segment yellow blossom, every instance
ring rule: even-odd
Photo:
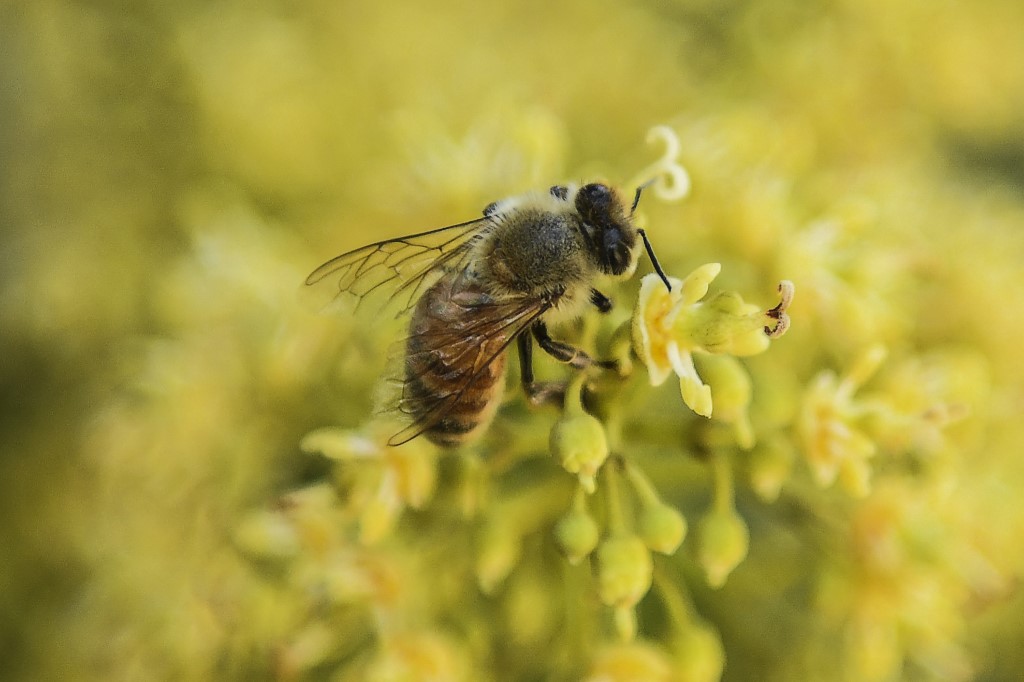
[[[419,509],[432,497],[436,483],[436,449],[422,439],[417,439],[398,447],[387,446],[387,430],[380,424],[363,431],[322,428],[311,432],[301,440],[300,446],[305,452],[318,453],[341,462],[361,462],[369,468],[360,472],[358,476],[367,498],[360,515],[361,541],[367,544],[376,543],[388,535],[405,507]]]
[[[859,421],[867,415],[872,405],[857,400],[855,395],[860,386],[872,376],[886,355],[884,347],[876,346],[867,350],[842,379],[829,371],[823,372],[814,379],[804,399],[798,423],[798,428],[805,456],[819,485],[830,486],[839,476],[845,488],[852,494],[862,496],[868,493],[870,472],[868,460],[876,454],[876,444],[859,426]]]
[[[793,286],[788,282],[781,283],[782,301],[775,308],[765,311],[743,301],[739,294],[724,291],[704,301],[710,284],[722,269],[718,263],[710,263],[697,268],[683,280],[669,278],[672,288],[668,291],[658,276],[653,274],[644,277],[632,320],[633,348],[647,367],[652,385],[661,385],[673,371],[679,378],[682,397],[687,406],[699,415],[711,417],[713,409],[711,387],[704,382],[697,372],[693,359],[693,353],[724,354],[735,356],[757,355],[768,348],[771,337],[783,333],[789,325],[785,310],[792,298]]]
[[[903,0],[827,3],[691,3],[553,3],[529,13],[507,3],[411,2],[179,3],[166,12],[136,2],[22,2],[2,16],[4,265],[0,270],[4,403],[0,543],[0,632],[16,634],[0,666],[2,679],[266,679],[350,682],[545,680],[712,682],[716,680],[1022,680],[1019,605],[1024,538],[1024,361],[1024,197],[1020,162],[1024,5],[1020,0],[938,3]],[[372,427],[347,428],[369,416],[391,343],[401,352],[408,319],[382,320],[372,305],[314,318],[293,299],[314,264],[360,245],[480,218],[489,201],[603,178],[626,196],[648,187],[630,221],[646,230],[663,270],[682,276],[703,262],[722,261],[733,293],[683,291],[678,312],[663,282],[654,282],[642,331],[628,323],[639,281],[588,281],[616,304],[606,316],[586,305],[586,287],[546,318],[552,336],[617,369],[579,372],[536,352],[535,374],[556,396],[561,383],[586,374],[575,434],[551,404],[532,410],[520,397],[514,336],[507,339],[508,397],[480,439],[443,458],[423,438],[391,450]],[[618,562],[619,603],[603,605],[601,543],[630,537],[635,560]],[[849,369],[873,343],[893,350],[876,376]],[[675,379],[666,395],[635,374],[645,332],[650,376]],[[675,385],[709,421],[679,411]],[[658,492],[652,502],[632,480],[634,469]],[[471,263],[449,250],[448,269]],[[612,47],[617,59],[587,59]]]
[[[402,682],[413,680],[458,682],[470,680],[464,645],[437,632],[414,632],[392,635],[383,642],[375,658],[367,669],[363,678],[368,682]]]

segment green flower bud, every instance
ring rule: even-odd
[[[672,640],[671,649],[674,656],[674,668],[679,682],[718,682],[721,678],[725,662],[724,649],[719,636],[714,630],[703,625],[688,624],[682,632]]]
[[[661,681],[672,679],[672,662],[666,652],[660,646],[640,640],[626,642],[602,646],[597,652],[594,662],[585,679],[606,682],[622,682],[626,680]]]
[[[731,507],[726,509],[714,509],[701,520],[698,529],[698,561],[704,569],[710,586],[714,588],[722,587],[728,576],[747,555],[749,544],[749,532],[742,518]]]
[[[592,416],[581,410],[575,413],[568,412],[556,422],[550,433],[550,449],[566,471],[578,475],[582,483],[591,491],[593,487],[593,478],[608,456],[608,447],[605,432],[601,422]]]
[[[575,565],[592,552],[599,542],[599,529],[595,519],[584,509],[575,508],[559,520],[555,527],[555,537],[558,544],[567,557],[570,564]]]
[[[752,383],[749,375],[741,363],[734,357],[726,355],[701,355],[698,362],[701,377],[710,386],[714,409],[713,418],[732,425],[737,443],[744,449],[750,449],[754,444],[754,436],[747,412],[752,396]]]
[[[650,588],[653,576],[653,567],[650,552],[641,539],[636,536],[622,534],[608,538],[598,547],[598,574],[600,597],[606,605],[618,607],[633,607],[640,601]]]
[[[522,548],[521,537],[510,524],[492,520],[485,528],[477,556],[476,571],[479,586],[484,593],[490,594],[504,581],[519,561]]]
[[[783,484],[789,477],[795,457],[795,452],[791,445],[779,438],[774,438],[755,449],[751,454],[749,462],[751,485],[760,498],[771,503],[777,498]]]
[[[687,532],[687,522],[681,513],[676,509],[666,504],[658,503],[645,505],[641,511],[638,520],[638,528],[639,534],[648,548],[666,555],[674,554],[682,542]]]

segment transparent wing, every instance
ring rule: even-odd
[[[550,308],[552,303],[538,299],[519,298],[505,301],[486,300],[477,305],[468,306],[466,312],[466,324],[456,324],[416,335],[416,350],[411,350],[406,340],[401,382],[402,390],[396,409],[413,421],[389,440],[390,445],[400,445],[420,435],[441,421],[466,398],[476,380],[499,359],[518,335],[526,330]],[[436,368],[437,358],[442,354],[448,367],[456,363],[462,370],[461,378],[427,396],[410,390],[411,382],[419,377],[407,368],[421,367],[420,376]]]
[[[387,300],[396,304],[400,315],[412,308],[421,294],[441,273],[465,269],[472,245],[494,225],[488,217],[429,231],[374,243],[337,256],[314,270],[306,279],[306,285],[332,288],[328,293],[332,300],[346,293],[356,296],[360,303],[374,292],[381,292],[388,296]]]

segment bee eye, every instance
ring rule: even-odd
[[[611,201],[611,190],[605,185],[596,183],[592,183],[581,188],[577,196],[577,208],[586,215],[593,213],[591,212],[606,210]]]
[[[607,259],[613,274],[617,275],[621,274],[627,270],[630,262],[630,253],[625,244],[621,242],[607,252]]]
[[[631,252],[629,246],[623,238],[622,233],[616,229],[610,229],[605,232],[604,237],[604,259],[608,268],[612,274],[618,275],[624,272],[628,269],[631,259]]]

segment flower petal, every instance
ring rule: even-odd
[[[682,283],[682,299],[686,304],[691,304],[703,298],[707,293],[710,283],[717,277],[721,270],[721,264],[717,263],[709,263],[699,267],[690,273]]]
[[[701,416],[710,417],[712,413],[712,400],[710,387],[703,383],[694,366],[691,353],[681,353],[676,343],[670,342],[667,349],[668,355],[673,368],[680,379],[680,388],[683,400],[690,409]]]

